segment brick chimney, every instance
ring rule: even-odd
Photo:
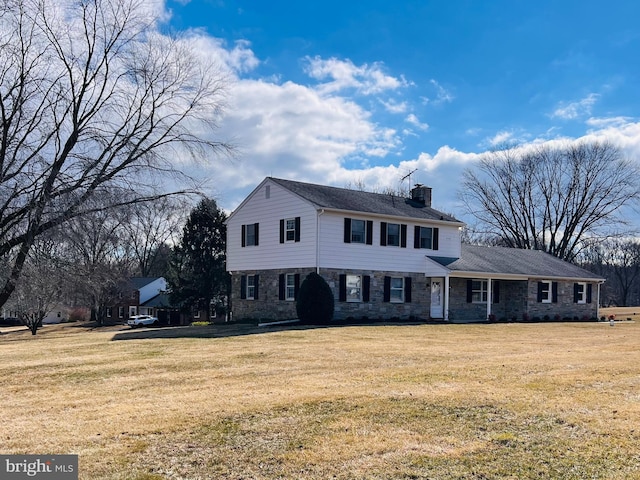
[[[427,207],[431,207],[432,188],[424,186],[420,184],[416,184],[411,191],[411,196],[412,200],[421,204]]]

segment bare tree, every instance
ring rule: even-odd
[[[122,225],[123,234],[130,253],[135,261],[137,274],[143,277],[147,277],[158,270],[159,264],[164,260],[168,268],[170,247],[166,244],[173,244],[177,241],[189,210],[186,203],[182,198],[174,197],[167,197],[150,202],[138,203],[127,208],[128,215]]]
[[[64,271],[59,264],[59,258],[57,254],[58,242],[50,238],[40,237],[30,251],[19,282],[8,302],[11,311],[17,312],[19,320],[30,329],[32,335],[36,335],[37,330],[42,324],[43,320],[59,302],[64,283],[63,276]]]
[[[88,200],[102,195],[105,189],[122,191],[112,205],[101,205],[100,209],[162,196],[154,187],[154,177],[179,172],[170,162],[189,154],[202,156],[209,152],[229,151],[229,145],[212,139],[224,99],[226,78],[214,64],[200,56],[190,38],[174,39],[158,33],[157,19],[146,2],[139,0],[3,0],[0,9],[0,258],[10,258],[9,271],[0,288],[0,307],[5,303],[13,291],[36,238],[48,230],[92,210]]]
[[[68,273],[65,285],[67,292],[73,292],[76,303],[89,306],[91,311],[91,320],[100,324],[104,323],[107,305],[114,303],[120,284],[131,276],[135,263],[128,254],[128,240],[124,235],[123,225],[126,221],[126,213],[121,209],[113,209],[109,211],[102,210],[76,217],[68,221],[57,236],[63,247],[62,256],[65,269]]]
[[[625,221],[621,216],[621,208],[629,205],[638,197],[638,166],[622,156],[621,151],[610,143],[590,142],[579,142],[556,147],[549,146],[510,148],[487,154],[476,167],[467,169],[464,173],[460,195],[470,213],[476,217],[487,233],[499,235],[506,246],[519,248],[543,250],[565,260],[573,261],[580,250],[611,235],[613,231],[618,232]]]

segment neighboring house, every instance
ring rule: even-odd
[[[227,269],[232,275],[232,310],[235,319],[249,318],[279,320],[296,318],[295,301],[299,286],[309,272],[316,271],[327,281],[335,296],[335,318],[397,318],[442,319],[448,321],[483,321],[489,318],[516,320],[538,317],[596,317],[601,278],[543,252],[462,245],[460,233],[464,223],[431,207],[431,189],[420,185],[412,189],[411,198],[324,186],[268,177],[243,201],[227,220]]]
[[[180,316],[176,309],[171,306],[166,293],[167,287],[167,283],[164,277],[132,277],[120,286],[120,293],[118,301],[113,305],[106,308],[106,319],[117,322],[124,322],[130,317],[136,315],[150,315],[158,317],[162,324],[176,324],[180,323]]]

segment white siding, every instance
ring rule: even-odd
[[[375,218],[359,215],[329,213],[325,212],[320,218],[320,268],[354,269],[425,273],[425,256],[460,257],[460,232],[457,226],[451,226],[412,220],[399,220],[395,218]],[[373,220],[372,245],[348,243],[344,243],[344,217],[365,220]],[[407,224],[407,231],[406,248],[390,246],[380,246],[380,225],[382,221]],[[439,228],[439,250],[418,249],[414,248],[414,229],[415,225]]]
[[[267,178],[231,216],[227,223],[227,271],[260,270],[282,268],[297,268],[314,267],[316,263],[316,240],[317,218],[315,207]],[[280,219],[300,217],[301,229],[300,242],[290,242],[280,243]],[[242,247],[242,225],[259,223],[259,245]],[[269,186],[269,194],[265,191]]]

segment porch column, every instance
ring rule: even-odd
[[[449,286],[450,282],[449,277],[448,275],[445,275],[444,280],[444,287],[443,285],[444,293],[444,297],[443,295],[444,302],[443,306],[444,310],[444,320],[448,322],[449,320]]]
[[[492,281],[489,277],[487,280],[487,314],[486,319],[488,320],[491,314],[492,308]]]

